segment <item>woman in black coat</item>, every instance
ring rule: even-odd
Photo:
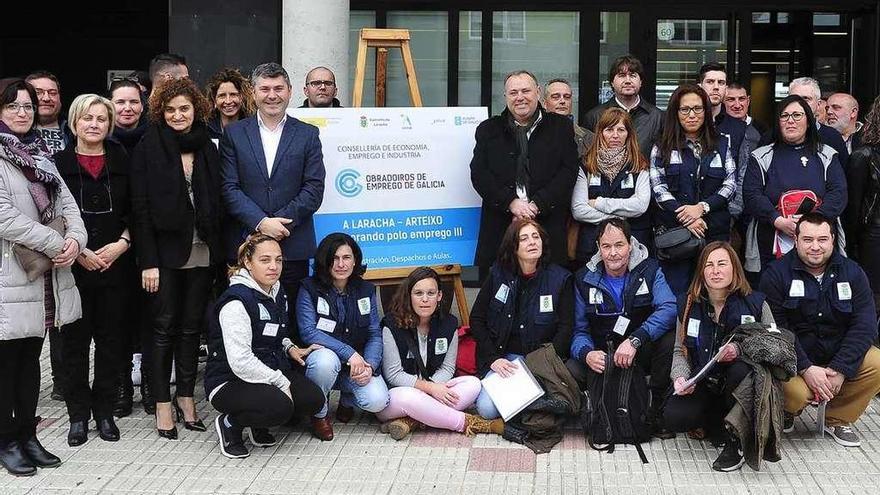
[[[211,105],[190,79],[163,82],[150,99],[150,118],[153,123],[136,149],[132,161],[132,195],[135,243],[143,288],[153,296],[150,309],[154,337],[151,361],[153,386],[156,402],[157,431],[161,437],[177,439],[177,430],[172,419],[172,407],[169,383],[172,359],[176,362],[176,399],[173,404],[178,421],[183,420],[186,429],[205,432],[205,427],[196,415],[193,396],[196,377],[200,331],[213,280],[213,265],[222,261],[219,236],[221,211],[220,196],[220,155],[209,139],[205,123]]]
[[[88,233],[88,245],[78,257],[73,271],[82,300],[82,318],[64,327],[61,334],[64,341],[62,361],[66,380],[65,396],[70,422],[68,445],[75,446],[86,443],[89,418],[94,417],[100,437],[106,441],[118,441],[120,434],[114,422],[112,412],[122,359],[127,357],[122,351],[122,336],[127,325],[137,322],[126,322],[127,292],[126,283],[133,270],[133,258],[128,253],[131,242],[130,230],[129,159],[123,147],[106,139],[114,126],[115,110],[110,101],[98,95],[84,94],[75,98],[70,107],[69,122],[76,139],[76,148],[69,147],[55,155],[57,168],[77,203]],[[95,342],[94,380],[91,388],[88,381],[90,345],[93,338]]]
[[[473,186],[483,200],[482,204],[479,237],[475,263],[480,269],[480,281],[487,277],[489,267],[494,263],[503,234],[514,217],[536,219],[546,230],[555,252],[550,253],[551,261],[561,264],[567,263],[565,222],[579,166],[572,122],[566,118],[544,110],[538,103],[539,96],[537,83],[533,75],[526,71],[510,73],[505,82],[505,96],[508,107],[502,113],[481,123],[476,130],[476,143],[470,167]]]

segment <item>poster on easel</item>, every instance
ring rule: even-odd
[[[370,269],[448,264],[472,265],[478,236],[481,199],[471,185],[469,165],[473,154],[475,129],[488,115],[486,107],[409,107],[405,108],[307,108],[288,109],[288,114],[319,128],[326,174],[323,204],[314,217],[317,241],[332,232],[346,232],[356,240],[364,252],[364,261]]]

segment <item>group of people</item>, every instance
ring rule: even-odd
[[[374,285],[365,280],[362,250],[351,236],[336,232],[317,242],[312,217],[323,200],[325,173],[318,129],[287,115],[293,89],[287,72],[275,62],[258,65],[248,79],[235,69],[220,70],[202,91],[189,77],[184,57],[165,53],[152,60],[148,76],[114,79],[106,95],[82,94],[73,99],[63,119],[59,79],[46,71],[0,80],[0,457],[0,463],[13,475],[28,475],[61,462],[36,437],[39,357],[46,334],[50,340],[54,397],[67,402],[70,446],[87,443],[92,419],[102,441],[119,440],[115,418],[132,414],[132,354],[140,355],[141,402],[162,438],[178,439],[177,422],[190,431],[207,431],[194,405],[200,341],[206,339],[205,395],[218,414],[213,422],[224,456],[247,457],[244,431],[254,447],[276,444],[270,428],[308,417],[315,437],[333,440],[329,391],[341,391],[334,418],[348,423],[357,408],[376,414],[385,432],[398,441],[420,426],[525,439],[530,435],[504,420],[478,378],[511,375],[522,361],[541,357],[561,382],[576,383],[577,391],[541,399],[532,409],[565,417],[580,407],[578,395],[609,368],[641,367],[650,377],[650,429],[660,439],[685,431],[725,446],[712,467],[729,472],[744,463],[744,433],[726,418],[767,341],[777,344],[770,431],[790,430],[796,417],[810,402],[828,402],[825,427],[840,445],[857,446],[860,439],[851,427],[880,388],[875,303],[880,274],[871,240],[879,234],[880,98],[859,127],[851,96],[829,96],[826,126],[816,120],[821,94],[814,79],[795,79],[768,132],[749,119],[747,90],[727,82],[723,66],[709,63],[700,70],[699,84],[683,84],[673,93],[665,114],[639,96],[643,65],[630,55],[615,60],[608,75],[616,96],[573,123],[571,84],[558,78],[542,89],[529,71],[513,71],[504,82],[507,110],[479,125],[471,168],[472,184],[483,200],[476,259],[481,285],[470,316],[476,376],[459,373],[459,322],[443,310],[440,277],[430,267],[418,267],[399,285],[381,318]],[[303,107],[338,107],[335,75],[318,66],[306,75]],[[692,385],[687,380],[713,358],[719,363],[709,378]],[[764,324],[742,340],[730,339],[748,323]],[[91,342],[95,345],[93,382],[89,383]]]

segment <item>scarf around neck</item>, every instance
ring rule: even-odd
[[[28,181],[28,189],[40,215],[41,224],[48,224],[54,217],[54,201],[60,186],[60,179],[55,175],[39,167],[37,162],[44,160],[52,161],[51,155],[45,143],[34,130],[20,137],[13,133],[5,123],[0,122],[0,159],[4,159],[20,170]]]
[[[628,151],[626,146],[614,147],[616,148],[604,147],[599,147],[597,155],[597,165],[600,172],[610,182],[614,180],[628,161]]]
[[[513,132],[516,142],[516,147],[517,151],[516,162],[517,171],[516,176],[516,185],[524,190],[528,193],[530,184],[530,174],[528,148],[529,133],[535,125],[536,121],[540,118],[542,109],[540,104],[524,126],[519,123],[515,119],[512,113],[508,110],[507,126]]]

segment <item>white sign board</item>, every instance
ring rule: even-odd
[[[288,109],[289,115],[319,127],[326,173],[323,204],[314,217],[317,241],[332,232],[344,232],[354,237],[364,252],[364,262],[371,268],[380,268],[454,263],[472,265],[478,235],[481,199],[471,186],[469,164],[473,155],[475,129],[488,116],[486,107],[457,107],[453,108],[307,108]]]

